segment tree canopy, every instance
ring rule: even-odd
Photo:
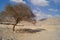
[[[15,24],[13,27],[13,32],[15,29],[14,30],[15,27],[19,22],[24,20],[25,21],[32,22],[36,20],[33,19],[35,16],[32,11],[30,7],[28,5],[21,3],[20,4],[14,5],[10,5],[10,4],[6,6],[4,13],[5,16],[9,16],[14,18],[16,23]]]

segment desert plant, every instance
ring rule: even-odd
[[[4,15],[9,16],[14,18],[15,22],[15,24],[13,26],[13,31],[15,31],[15,26],[20,22],[24,20],[24,21],[33,22],[33,20],[35,24],[35,20],[33,19],[35,16],[32,11],[30,7],[28,5],[21,3],[20,4],[12,6],[13,5],[8,5],[6,6]]]

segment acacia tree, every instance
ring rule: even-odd
[[[4,15],[13,17],[15,20],[15,24],[13,26],[13,31],[15,31],[15,27],[19,22],[24,20],[25,21],[31,22],[35,23],[36,21],[32,19],[35,17],[35,16],[32,11],[30,7],[28,5],[21,3],[20,4],[12,6],[13,5],[8,5],[6,6]]]

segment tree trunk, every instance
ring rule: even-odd
[[[17,19],[15,24],[13,26],[13,31],[15,31],[15,27],[18,23],[20,21]]]
[[[17,24],[17,23],[13,25],[13,31],[15,31],[15,27]]]

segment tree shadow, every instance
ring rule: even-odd
[[[7,23],[0,23],[0,24],[5,25],[13,25],[15,24]],[[15,25],[18,26],[25,26],[23,25]]]
[[[23,33],[35,33],[40,32],[44,30],[47,30],[45,29],[29,29],[26,28],[22,29],[17,29],[16,32]]]

